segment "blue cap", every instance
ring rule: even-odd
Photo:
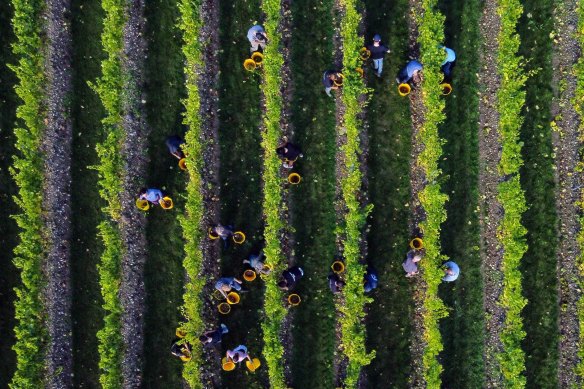
[[[381,36],[378,34],[376,34],[375,36],[374,34],[373,41],[380,42],[381,40]]]

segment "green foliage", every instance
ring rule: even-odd
[[[344,305],[340,306],[341,344],[344,355],[348,358],[347,372],[345,382],[346,387],[352,388],[357,386],[361,368],[369,364],[375,356],[375,351],[368,353],[366,349],[366,333],[363,321],[365,304],[371,301],[364,293],[363,282],[365,271],[364,266],[360,263],[362,231],[370,207],[363,208],[358,195],[361,189],[363,177],[360,169],[359,156],[361,152],[359,130],[362,125],[359,116],[363,108],[363,96],[368,92],[358,73],[353,70],[362,65],[358,53],[363,44],[363,39],[358,33],[361,16],[357,9],[358,2],[354,0],[342,0],[341,5],[345,8],[341,23],[341,36],[343,51],[344,84],[342,90],[342,100],[345,107],[343,122],[347,140],[340,150],[343,156],[343,176],[341,180],[342,198],[346,210],[342,226],[343,246],[343,254],[346,264],[346,284],[343,290]]]
[[[122,34],[125,23],[125,0],[103,0],[102,5],[106,15],[101,40],[107,58],[101,62],[102,76],[93,87],[98,94],[106,111],[106,116],[103,120],[103,129],[107,138],[96,147],[100,163],[96,167],[99,177],[100,195],[108,203],[104,210],[107,219],[99,225],[99,232],[104,244],[104,250],[98,267],[105,312],[104,326],[97,334],[99,342],[98,348],[100,357],[99,366],[101,371],[100,382],[104,388],[118,388],[122,386],[121,360],[124,345],[121,333],[121,318],[122,308],[118,295],[121,279],[121,263],[124,251],[119,224],[121,205],[119,195],[122,191],[122,178],[124,171],[121,148],[125,138],[121,123],[123,75],[121,61],[123,47]]]
[[[280,161],[276,153],[281,135],[280,126],[282,107],[282,96],[280,92],[281,80],[281,71],[284,61],[280,50],[280,39],[278,29],[280,18],[280,0],[263,0],[262,9],[266,16],[264,27],[270,41],[265,50],[263,91],[265,104],[264,126],[262,134],[264,191],[263,196],[263,212],[265,220],[265,227],[264,231],[266,263],[272,266],[274,275],[280,274],[285,266],[280,239],[281,231],[285,227],[281,217],[282,201],[282,187],[280,173]],[[264,298],[264,309],[265,319],[262,323],[264,342],[264,350],[263,354],[266,359],[270,384],[274,388],[286,388],[284,376],[284,366],[282,362],[284,351],[280,338],[282,322],[286,314],[286,308],[282,305],[283,294],[277,286],[277,277],[273,276],[266,279],[266,290]]]
[[[445,203],[449,197],[441,192],[441,187],[437,180],[441,173],[438,163],[442,153],[442,141],[438,132],[439,124],[445,119],[444,110],[445,104],[441,94],[440,84],[443,78],[440,67],[445,55],[440,46],[444,39],[444,17],[437,9],[437,0],[423,0],[422,5],[423,10],[418,20],[419,41],[421,49],[421,61],[424,67],[424,77],[422,87],[422,98],[424,106],[424,122],[421,127],[417,139],[424,147],[416,163],[423,168],[428,183],[418,195],[426,216],[425,220],[420,223],[420,228],[424,234],[425,257],[422,263],[424,281],[426,285],[424,299],[424,310],[423,314],[425,347],[423,356],[424,378],[429,388],[439,388],[441,384],[440,375],[443,369],[437,358],[443,347],[438,321],[447,315],[445,307],[438,295],[438,288],[443,275],[440,264],[447,259],[440,252],[440,226],[446,219]]]
[[[204,325],[202,318],[203,301],[201,296],[206,280],[200,276],[203,260],[200,241],[204,238],[205,228],[202,224],[204,213],[202,179],[203,145],[201,139],[202,133],[200,115],[200,92],[198,86],[198,71],[203,66],[202,59],[202,48],[198,38],[201,28],[200,1],[182,0],[179,5],[181,16],[180,28],[183,32],[183,53],[186,59],[185,73],[186,77],[187,98],[183,102],[185,109],[184,124],[188,127],[183,148],[187,157],[187,162],[189,177],[187,185],[186,206],[186,215],[181,220],[185,242],[185,258],[183,263],[188,279],[185,289],[184,298],[184,311],[187,321],[181,325],[187,332],[186,340],[192,345],[193,358],[184,365],[183,376],[185,380],[191,388],[204,388],[199,374],[202,354],[201,345],[197,338],[197,334],[203,333]]]
[[[521,311],[527,303],[521,292],[521,274],[518,269],[522,257],[527,250],[525,239],[526,230],[521,223],[521,216],[527,208],[523,191],[520,185],[519,170],[523,163],[519,138],[522,121],[521,110],[525,101],[525,93],[523,87],[527,78],[521,64],[522,58],[516,54],[521,43],[516,31],[517,22],[522,13],[522,6],[518,0],[500,0],[498,10],[501,20],[501,28],[498,38],[498,52],[497,63],[501,79],[501,84],[498,91],[499,132],[502,148],[502,154],[499,166],[499,174],[512,177],[498,185],[498,199],[504,210],[504,216],[498,228],[498,238],[503,247],[503,260],[502,264],[503,286],[500,303],[506,312],[505,323],[500,338],[504,348],[497,356],[506,387],[518,388],[525,386],[525,378],[523,374],[525,367],[525,356],[520,344],[525,335],[522,322]]]
[[[17,116],[25,125],[15,129],[16,145],[20,155],[14,157],[14,163],[11,172],[19,189],[15,202],[22,209],[22,213],[14,217],[20,230],[20,242],[15,248],[14,264],[21,272],[22,286],[16,288],[15,315],[18,323],[15,327],[16,342],[13,348],[17,355],[16,371],[11,383],[10,388],[30,388],[43,386],[44,358],[46,351],[45,347],[48,337],[45,320],[46,315],[42,301],[43,287],[46,281],[42,272],[42,264],[44,257],[43,237],[44,229],[41,211],[43,176],[43,156],[39,151],[45,126],[43,120],[46,116],[45,98],[46,78],[44,73],[45,49],[43,44],[41,15],[44,9],[44,2],[40,0],[12,0],[14,9],[13,26],[17,40],[13,45],[13,52],[19,59],[18,65],[11,66],[20,81],[15,91],[23,103],[17,108]]]

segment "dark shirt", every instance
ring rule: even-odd
[[[174,155],[178,153],[182,156],[184,156],[180,146],[186,142],[180,137],[178,136],[171,136],[166,139],[166,145],[170,153]]]
[[[332,74],[336,74],[338,72],[334,70],[328,70],[324,72],[322,81],[325,88],[329,88],[333,87],[334,83],[332,79],[328,77]]]
[[[277,149],[277,152],[279,156],[288,160],[292,161],[296,160],[301,153],[301,149],[297,146],[291,143],[286,143],[284,146]]]
[[[286,281],[288,289],[293,289],[296,285],[303,275],[303,270],[298,266],[296,266],[286,270],[282,273],[282,276]]]
[[[376,288],[378,283],[378,279],[376,271],[372,268],[369,267],[365,276],[365,292],[368,292]]]
[[[342,282],[337,274],[329,274],[328,278],[329,286],[330,290],[335,294],[340,292],[341,290]]]
[[[186,357],[190,356],[185,352],[191,348],[190,344],[186,343],[180,344],[177,343],[182,339],[175,339],[172,344],[171,348],[171,352],[174,356],[179,357]]]
[[[367,48],[371,53],[371,59],[383,59],[386,53],[389,49],[385,46],[381,44],[379,46],[375,46],[372,44],[367,47]]]

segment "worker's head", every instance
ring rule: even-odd
[[[375,46],[379,46],[381,41],[381,38],[379,34],[376,34],[373,38],[374,47]]]
[[[412,260],[414,262],[419,262],[422,258],[423,257],[419,254],[418,254],[414,256]]]
[[[283,157],[286,152],[287,152],[287,148],[283,146],[276,149],[276,151],[277,155],[281,157]]]
[[[288,285],[286,280],[283,278],[279,280],[278,284],[277,284],[280,289],[287,289]]]
[[[199,336],[199,340],[204,344],[209,343],[212,341],[212,338],[208,336],[203,334],[204,335]]]
[[[230,291],[231,290],[231,286],[228,284],[222,284],[221,287],[222,290],[226,292]]]
[[[259,32],[257,33],[256,34],[256,40],[260,41],[265,42],[267,38],[266,37],[264,33]]]
[[[450,268],[446,268],[445,271],[446,274],[449,275],[454,275],[454,271]]]
[[[415,70],[413,73],[412,78],[414,82],[415,83],[419,83],[421,80],[421,70]]]
[[[240,358],[240,354],[237,352],[233,354],[233,361],[238,362],[239,362]]]
[[[141,188],[139,192],[139,195],[145,195],[147,192],[147,188]]]

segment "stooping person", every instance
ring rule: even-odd
[[[264,51],[268,40],[267,35],[264,29],[261,25],[254,25],[248,30],[247,34],[247,38],[251,44],[250,53],[257,52],[260,48]]]
[[[139,199],[142,200],[146,200],[151,203],[154,204],[159,204],[162,199],[164,198],[164,194],[163,193],[160,189],[154,188],[143,188],[140,190]]]
[[[199,340],[205,345],[212,345],[212,346],[220,344],[223,336],[229,332],[227,326],[224,324],[220,324],[220,326],[217,330],[207,331],[200,336],[199,335]]]
[[[220,224],[217,225],[211,228],[211,232],[215,234],[224,240],[226,240],[230,238],[234,235],[234,231],[232,226],[224,226]]]
[[[419,272],[417,264],[422,259],[422,255],[414,250],[410,250],[407,254],[406,260],[402,264],[403,269],[406,273],[406,277],[411,277],[415,275]]]
[[[441,65],[441,71],[443,72],[444,76],[444,81],[449,82],[450,83],[452,70],[455,64],[456,58],[456,56],[455,51],[449,48],[444,46],[440,46],[445,52],[446,57],[445,58]]]
[[[326,94],[330,97],[332,97],[331,90],[335,90],[339,88],[339,86],[334,82],[338,80],[342,77],[342,75],[339,71],[335,70],[328,70],[323,73],[323,77],[322,82],[324,86]]]
[[[247,359],[251,362],[252,362],[252,360],[248,353],[247,347],[243,345],[238,345],[235,349],[231,350],[227,350],[226,355],[227,360],[235,363],[239,363]]]
[[[421,63],[416,60],[411,60],[406,66],[400,70],[396,79],[397,84],[401,84],[413,82],[414,84],[418,84],[421,80],[421,74],[423,67]]]
[[[233,289],[237,291],[241,291],[242,287],[241,288],[242,281],[234,277],[221,277],[215,284],[215,289],[219,291],[223,296],[225,298],[227,298],[227,294]]]
[[[185,340],[178,338],[173,341],[171,347],[171,354],[176,357],[180,358],[181,360],[186,361],[190,360],[192,353],[191,355],[192,346]]]
[[[303,156],[302,152],[299,146],[289,142],[287,142],[275,150],[277,154],[283,161],[283,167],[287,169],[291,169],[298,158]]]
[[[382,72],[383,68],[383,61],[386,53],[391,53],[390,49],[382,44],[381,43],[381,36],[377,33],[373,38],[373,44],[367,46],[367,50],[371,53],[371,58],[373,62],[373,67],[376,72],[376,77],[381,77]]]
[[[460,272],[459,266],[454,262],[453,261],[449,261],[443,264],[443,266],[445,275],[442,279],[442,281],[449,282],[455,281],[458,277]]]
[[[266,275],[270,273],[270,269],[265,266],[265,256],[263,250],[258,253],[253,253],[249,255],[248,259],[244,259],[242,263],[247,264],[258,274],[262,274]]]
[[[171,154],[180,160],[181,159],[185,158],[185,154],[182,150],[182,146],[185,142],[181,137],[174,135],[172,136],[167,137],[165,142],[168,149]]]
[[[378,282],[378,276],[376,271],[372,266],[368,266],[364,278],[364,289],[365,293],[367,293],[371,291],[376,288],[377,288]]]
[[[283,290],[293,290],[296,286],[300,279],[303,277],[304,273],[303,269],[298,266],[293,267],[288,269],[282,272],[281,278],[278,283],[278,287]]]
[[[332,293],[335,294],[340,293],[345,284],[338,275],[332,272],[328,274],[328,279],[329,287]]]

